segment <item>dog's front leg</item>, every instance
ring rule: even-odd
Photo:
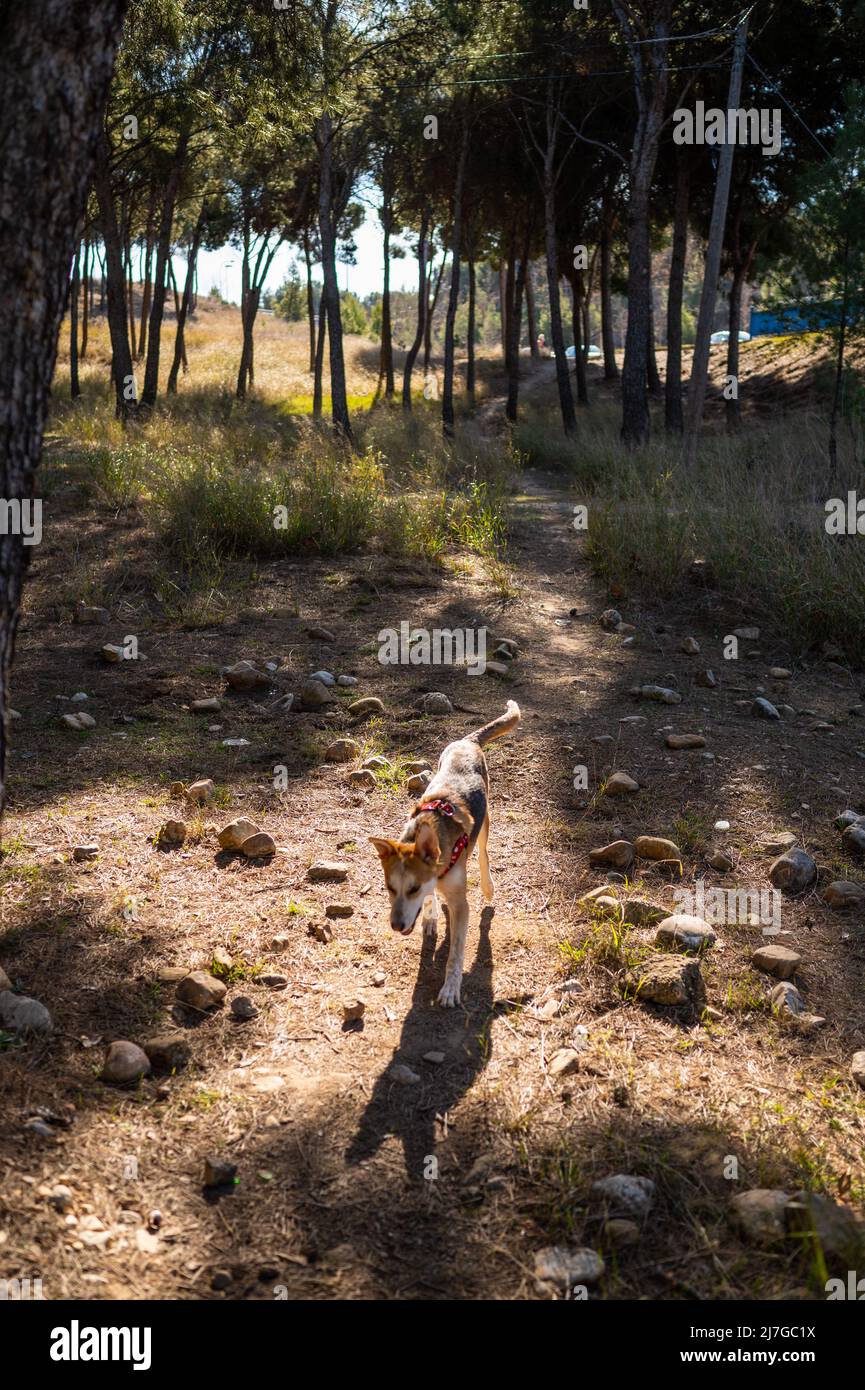
[[[422,924],[424,936],[435,940],[437,934],[438,914],[438,904],[436,891],[434,887],[424,902]]]
[[[438,1002],[445,1007],[453,1007],[460,1003],[461,985],[469,915],[465,880],[455,893],[447,895],[450,927],[450,945],[444,984],[438,996]]]

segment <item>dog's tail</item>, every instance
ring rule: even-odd
[[[509,699],[505,713],[468,736],[479,743],[482,748],[492,740],[502,737],[512,732],[520,722],[521,712],[517,702]]]

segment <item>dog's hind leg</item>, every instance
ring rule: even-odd
[[[452,1007],[460,1003],[461,985],[469,915],[469,911],[464,881],[453,894],[447,898],[450,932],[450,944],[444,984],[438,996],[438,1002],[445,1007]]]
[[[488,810],[478,837],[478,845],[480,876],[481,886],[483,895],[487,902],[492,902],[494,895],[493,885],[490,873],[488,849],[488,841],[490,825],[489,811]]]
[[[435,940],[437,934],[438,914],[438,907],[437,896],[435,888],[424,901],[422,924],[424,936]]]

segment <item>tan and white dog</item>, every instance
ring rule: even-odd
[[[370,837],[382,861],[387,889],[391,899],[390,922],[392,929],[407,937],[412,931],[423,907],[423,933],[435,937],[438,917],[437,892],[449,907],[450,945],[444,983],[437,1002],[449,1008],[459,1003],[468,923],[467,864],[474,847],[478,843],[481,889],[488,903],[494,898],[489,869],[488,840],[490,822],[488,798],[490,776],[482,749],[486,744],[513,731],[521,719],[520,707],[511,699],[505,714],[464,738],[448,745],[441,755],[437,771],[397,840]]]

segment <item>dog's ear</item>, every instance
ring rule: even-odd
[[[370,841],[375,847],[383,864],[397,852],[393,841],[387,839],[374,837],[369,837]]]
[[[430,822],[424,820],[418,828],[415,845],[415,851],[425,864],[432,865],[437,863],[440,853],[440,848],[437,835],[433,826]]]

